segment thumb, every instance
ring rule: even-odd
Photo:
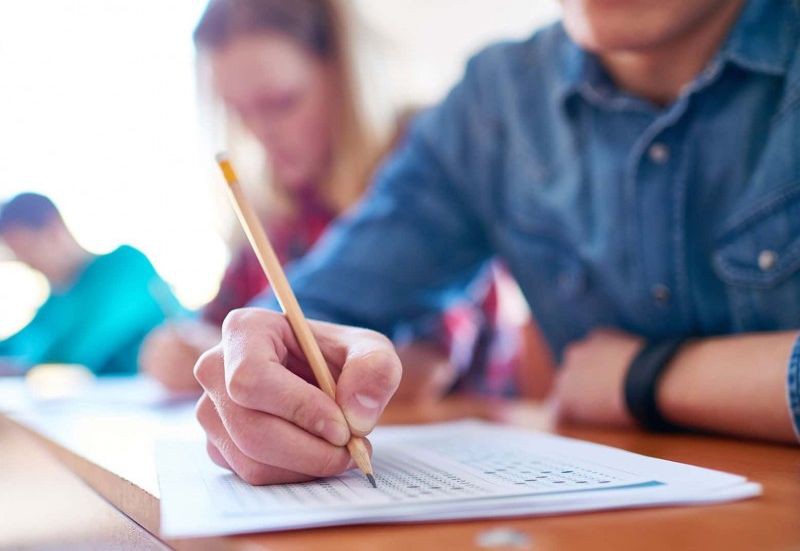
[[[336,400],[342,410],[353,433],[362,437],[371,432],[389,401],[397,389],[401,378],[402,370],[400,361],[390,341],[381,336],[381,339],[362,341],[356,349],[349,349],[337,383]]]

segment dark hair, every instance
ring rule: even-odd
[[[226,45],[229,41],[238,36],[267,31],[277,32],[287,36],[321,58],[327,58],[335,54],[338,47],[336,33],[337,26],[335,10],[330,0],[210,0],[194,31],[193,38],[197,48],[217,49]]]
[[[47,196],[28,192],[17,195],[0,206],[0,234],[15,228],[40,229],[44,227],[55,219],[60,219],[60,214],[54,203]]]

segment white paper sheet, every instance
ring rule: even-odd
[[[129,481],[158,498],[158,489],[155,462],[155,445],[157,440],[173,438],[202,438],[203,432],[194,418],[194,400],[168,394],[151,379],[144,377],[98,379],[68,398],[40,399],[21,381],[15,386],[0,383],[0,398],[19,396],[25,397],[11,414],[12,418],[76,454]],[[5,403],[13,403],[10,398]]]
[[[360,473],[354,470],[337,477],[307,483],[252,487],[208,460],[202,441],[164,441],[157,445],[157,463],[161,497],[162,533],[168,537],[187,537],[353,523],[402,522],[554,513],[666,504],[717,501],[747,497],[760,494],[760,487],[738,476],[641,456],[604,446],[476,421],[466,421],[424,426],[379,428],[372,438],[377,489],[372,488]]]
[[[116,413],[124,409],[134,411],[173,406],[196,401],[200,393],[194,392],[176,394],[169,392],[155,380],[145,375],[135,376],[116,376],[93,378],[73,382],[65,387],[51,387],[49,383],[36,382],[24,377],[0,377],[0,412],[11,413],[37,410],[79,407],[85,410],[91,408],[99,413],[112,412]]]

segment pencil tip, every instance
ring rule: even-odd
[[[377,488],[376,480],[372,474],[367,473],[366,476],[367,478],[374,488]]]

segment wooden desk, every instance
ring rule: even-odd
[[[67,549],[166,550],[165,545],[94,492],[22,429],[0,416],[0,550],[37,549],[59,550]]]
[[[170,541],[170,545],[180,549],[199,548],[292,550],[379,550],[474,549],[479,537],[491,529],[508,528],[527,536],[528,544],[513,549],[669,549],[717,549],[800,550],[800,448],[736,441],[721,438],[680,435],[652,435],[634,432],[559,426],[557,433],[605,444],[644,454],[742,474],[764,486],[764,496],[755,499],[722,505],[592,513],[567,516],[407,525],[356,526],[200,540]],[[387,423],[431,422],[470,416],[546,430],[552,429],[545,412],[531,404],[456,399],[423,406],[395,407],[384,416]],[[68,466],[108,500],[151,532],[158,533],[158,501],[141,490],[51,444],[43,442]],[[47,502],[49,493],[44,482],[35,490],[41,502]],[[11,430],[5,421],[0,430]]]

